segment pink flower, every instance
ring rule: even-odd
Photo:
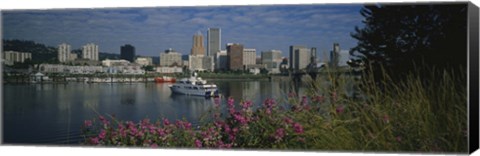
[[[157,129],[158,134],[161,136],[165,136],[165,134],[166,134],[164,130],[159,128],[160,129]]]
[[[298,123],[294,123],[294,125],[293,125],[295,133],[300,134],[302,134],[304,132],[303,127],[303,126]]]
[[[196,139],[195,141],[195,145],[197,148],[201,148],[202,146],[202,142],[200,140]]]
[[[157,148],[159,146],[155,143],[154,143],[149,146],[152,148]]]
[[[294,123],[293,122],[293,120],[287,117],[284,119],[285,123],[290,124]]]
[[[103,140],[104,139],[106,135],[106,131],[102,129],[98,137]]]
[[[301,100],[302,105],[307,105],[308,103],[308,101],[307,96],[303,95],[305,96],[302,96],[302,102]]]
[[[185,129],[190,129],[192,125],[192,124],[188,122],[184,122],[183,125]]]
[[[270,115],[271,113],[271,109],[269,108],[266,109],[266,114]]]
[[[234,116],[235,120],[241,124],[242,125],[248,124],[247,123],[247,119],[243,116],[237,113],[238,114],[234,114]]]
[[[250,101],[244,101],[246,102],[242,102],[242,105],[243,109],[247,109],[252,106],[252,102]]]
[[[99,118],[99,119],[104,125],[108,125],[109,123],[109,121],[104,118],[104,117],[100,115]]]
[[[265,106],[263,107],[270,108],[271,108],[275,106],[276,104],[275,100],[270,98],[269,98],[265,100],[263,104]]]
[[[337,106],[336,111],[338,113],[343,113],[344,111],[344,107],[342,106]]]
[[[87,127],[93,126],[92,125],[92,121],[90,120],[85,120],[84,122],[84,126]]]
[[[166,118],[163,119],[164,126],[166,126],[170,125],[170,123],[168,119]]]
[[[234,99],[231,97],[229,97],[227,103],[229,108],[233,108],[234,106]]]
[[[99,144],[99,139],[96,137],[92,137],[94,138],[90,138],[90,143],[95,145]]]
[[[280,128],[276,130],[274,137],[276,140],[280,140],[284,137],[285,133],[285,130],[282,128]]]

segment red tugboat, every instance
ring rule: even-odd
[[[165,76],[161,76],[163,77],[155,77],[155,82],[158,83],[163,83],[167,82],[172,83],[176,82],[176,79],[171,77]]]

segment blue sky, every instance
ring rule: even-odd
[[[206,48],[206,35],[208,27],[218,27],[222,29],[222,49],[225,49],[226,43],[241,43],[247,48],[257,48],[257,56],[262,51],[273,49],[281,50],[284,56],[288,56],[288,46],[293,45],[304,45],[310,47],[317,47],[320,58],[326,52],[330,51],[334,42],[338,42],[342,49],[351,49],[357,42],[349,36],[356,26],[362,26],[363,19],[359,13],[362,6],[350,4],[346,5],[337,5],[326,4],[322,5],[264,5],[252,6],[176,7],[126,8],[96,8],[92,9],[20,10],[3,11],[3,39],[16,39],[31,40],[52,46],[56,46],[64,42],[71,44],[73,49],[77,49],[86,44],[92,42],[98,44],[100,52],[120,53],[120,46],[131,43],[136,49],[137,55],[152,56],[157,56],[166,49],[172,48],[184,54],[188,54],[192,46],[192,36],[198,31],[203,32]]]

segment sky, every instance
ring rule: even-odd
[[[148,56],[159,56],[165,49],[172,48],[184,54],[189,54],[192,46],[193,35],[200,30],[204,37],[204,47],[207,48],[207,29],[213,27],[221,28],[221,48],[225,49],[226,43],[241,43],[246,48],[255,48],[258,56],[263,51],[274,49],[282,51],[283,56],[288,56],[289,45],[303,45],[309,47],[316,47],[320,58],[325,56],[324,52],[330,52],[334,43],[339,43],[342,50],[348,50],[356,45],[356,40],[350,36],[356,26],[362,27],[363,17],[359,14],[362,4],[343,4],[339,5],[327,4],[319,5],[266,5],[244,6],[159,7],[137,8],[105,8],[83,9],[17,10],[2,10],[3,39],[12,39],[30,40],[55,47],[64,42],[70,44],[73,49],[79,49],[87,43],[94,43],[100,46],[98,51],[119,54],[121,45],[130,44],[135,47],[137,55]]]

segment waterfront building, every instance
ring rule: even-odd
[[[73,54],[71,52],[71,46],[69,44],[63,43],[58,46],[58,53],[57,55],[58,61],[63,63],[66,62],[73,60],[74,56],[72,56]]]
[[[217,52],[215,58],[216,59],[215,68],[217,70],[227,70],[228,68],[228,61],[227,61],[228,59],[227,52],[224,50]]]
[[[127,45],[121,46],[121,54],[120,58],[131,62],[134,62],[135,58],[135,47],[129,44],[125,44]]]
[[[85,45],[84,45],[82,49],[82,57],[83,59],[87,59],[97,61],[99,60],[98,52],[99,53],[98,49],[98,45],[93,44],[95,43],[90,43]]]
[[[156,72],[161,73],[181,73],[183,72],[183,68],[179,67],[157,67],[156,70]]]
[[[228,43],[226,47],[227,51],[227,55],[228,69],[231,70],[243,70],[243,52],[244,48],[242,44],[234,43]]]
[[[75,74],[89,74],[100,73],[104,72],[104,71],[102,66],[73,66],[58,64],[40,64],[39,67],[40,72],[47,73],[56,73]]]
[[[261,60],[262,64],[264,64],[266,69],[271,73],[279,73],[280,71],[280,65],[282,62],[282,56],[281,58],[282,52],[279,50],[269,50],[271,51],[266,51],[262,52],[261,56]]]
[[[168,49],[163,52],[165,53],[160,53],[160,66],[164,67],[177,66],[182,66],[183,62],[181,53],[177,52],[171,48]]]
[[[221,29],[219,28],[210,28],[208,29],[207,38],[207,56],[216,56],[216,52],[217,54],[220,50],[221,52]]]
[[[31,61],[32,57],[31,53],[22,52],[10,51],[5,51],[3,54],[4,63],[7,65],[13,65],[18,62],[23,63],[25,60],[30,59]]]
[[[135,59],[135,63],[141,65],[141,66],[145,66],[152,65],[153,64],[152,59],[151,57],[139,57]]]
[[[205,55],[205,49],[203,45],[203,36],[199,30],[193,37],[193,45],[191,51],[191,55]]]
[[[244,66],[248,65],[252,65],[256,64],[256,49],[249,49],[245,48],[243,51],[243,64]]]
[[[106,59],[102,61],[102,65],[105,66],[109,67],[112,66],[125,66],[130,64],[130,62],[126,60],[114,60]]]

